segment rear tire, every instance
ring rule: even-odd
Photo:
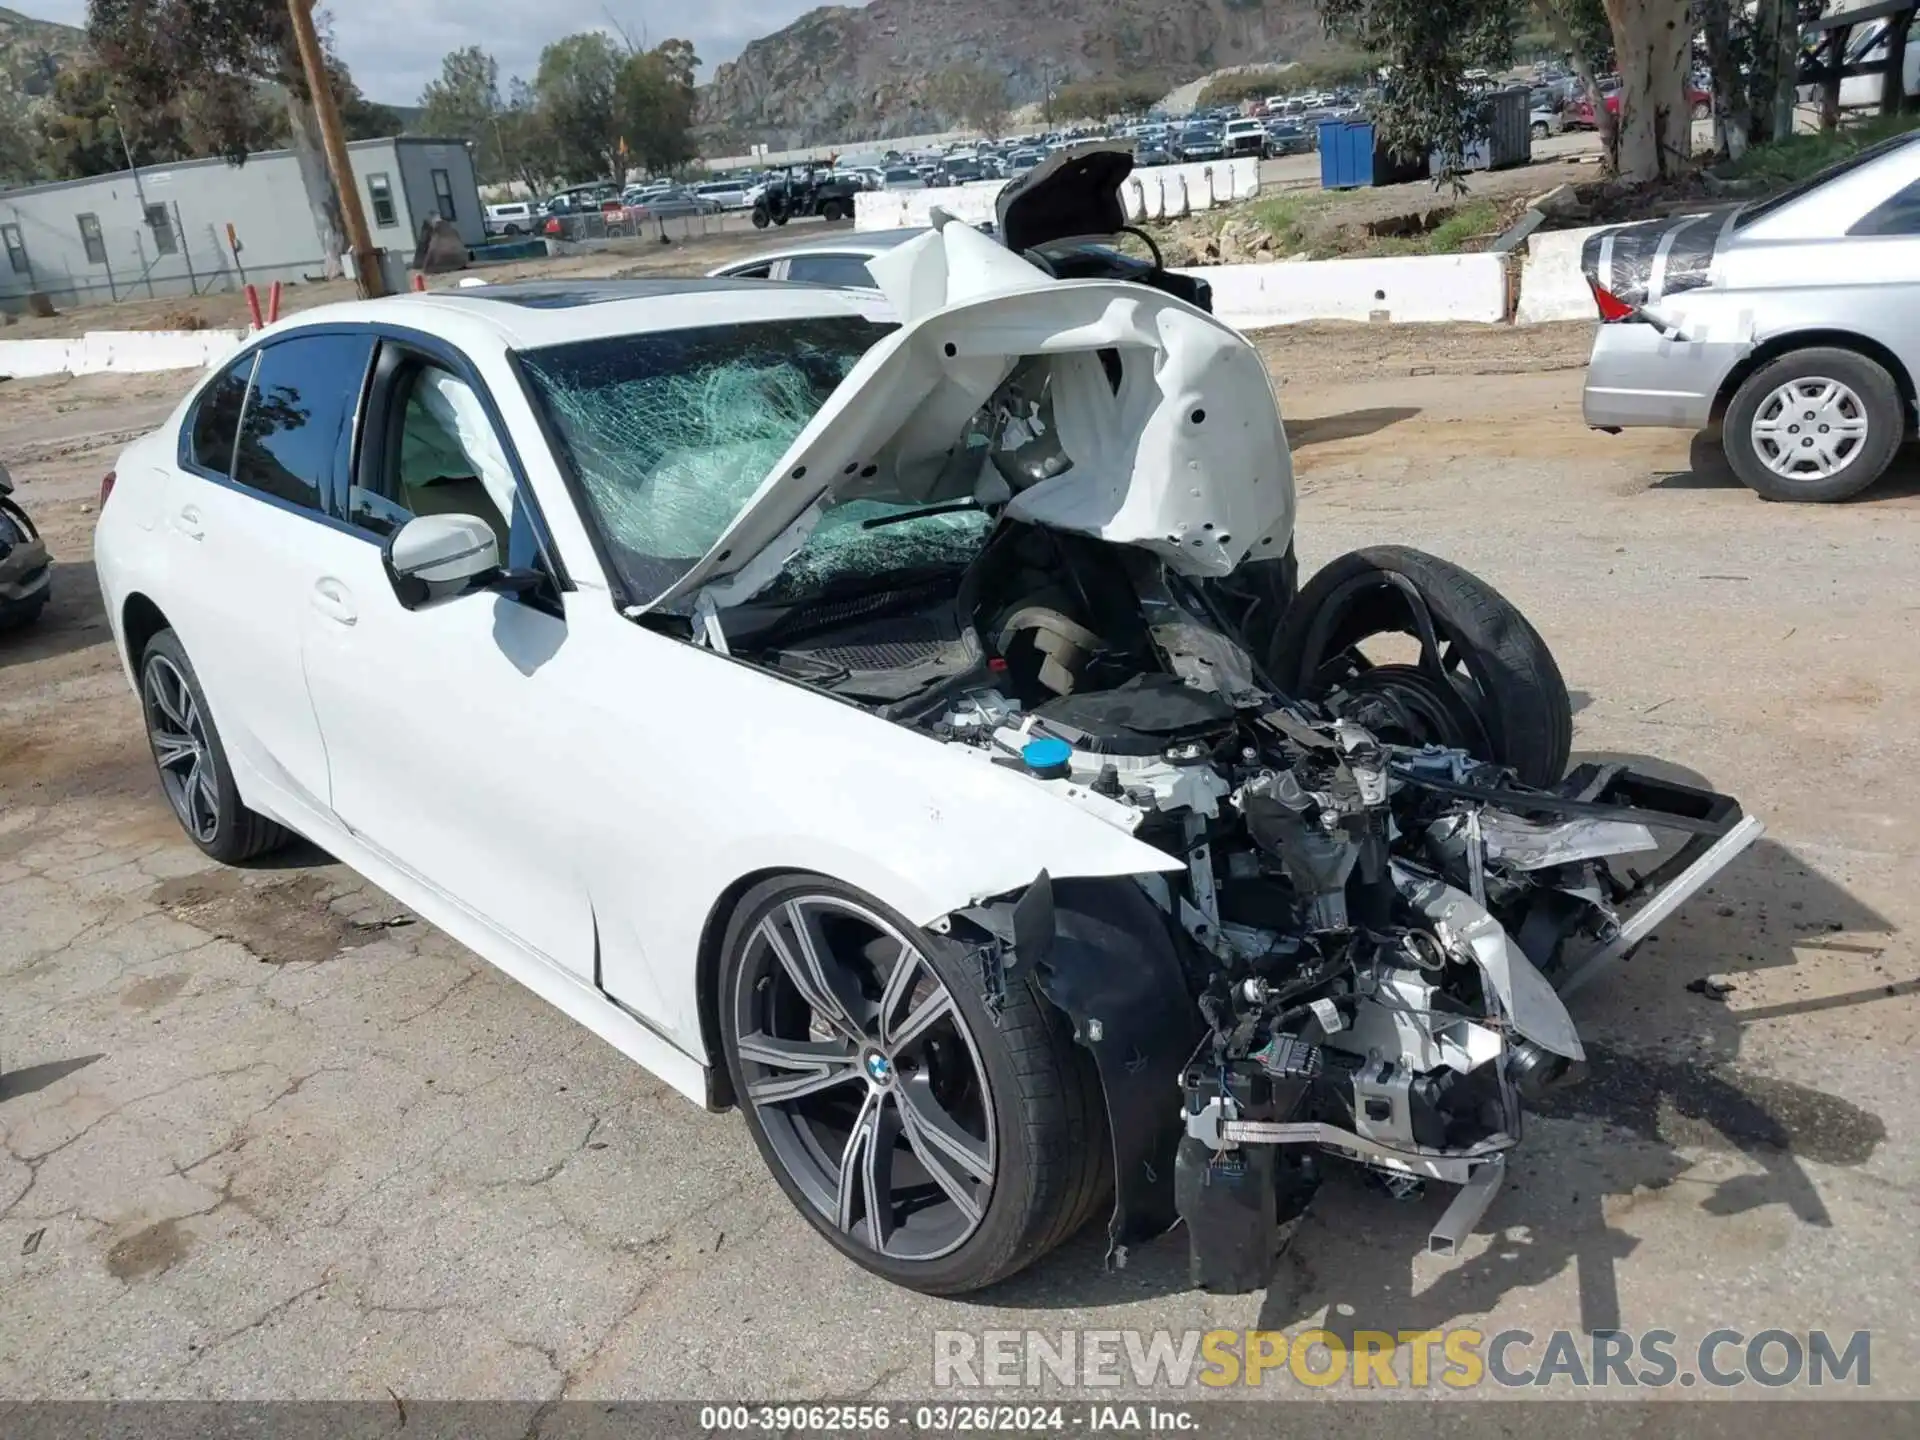
[[[142,710],[163,791],[189,839],[210,858],[233,865],[260,856],[282,845],[290,837],[283,827],[244,806],[232,770],[197,676],[176,634],[170,629],[155,634],[142,656],[140,670]]]
[[[1310,579],[1281,620],[1268,656],[1270,677],[1291,697],[1322,702],[1343,692],[1352,697],[1396,676],[1416,685],[1424,683],[1405,666],[1352,667],[1355,648],[1372,635],[1413,634],[1411,605],[1399,585],[1411,585],[1426,605],[1444,653],[1454,658],[1446,668],[1454,693],[1445,697],[1449,707],[1464,703],[1484,733],[1469,744],[1462,735],[1410,734],[1390,737],[1409,744],[1431,740],[1463,747],[1483,760],[1509,767],[1528,785],[1548,788],[1563,776],[1571,750],[1572,707],[1565,683],[1545,642],[1523,615],[1491,586],[1458,566],[1411,548],[1386,545],[1340,556]],[[1356,706],[1335,698],[1333,708],[1361,713]]]
[[[1908,432],[1907,409],[1897,385],[1883,366],[1855,351],[1833,347],[1814,347],[1788,353],[1759,368],[1736,390],[1722,424],[1722,441],[1730,464],[1743,483],[1767,500],[1824,503],[1846,499],[1873,484],[1885,471]],[[1814,474],[1817,464],[1800,474],[1775,468],[1804,441],[1828,441],[1832,432],[1817,428],[1853,422],[1855,413],[1865,432],[1840,457],[1839,465]],[[1823,382],[1837,387],[1845,397],[1836,409],[1812,400],[1785,408],[1783,400],[1793,386],[1812,387]],[[1806,435],[1790,427],[1809,425]],[[1775,420],[1785,434],[1773,433]]]
[[[839,1252],[888,1281],[925,1293],[947,1295],[977,1290],[1016,1273],[1058,1246],[1091,1217],[1112,1189],[1112,1167],[1103,1096],[1092,1056],[1072,1041],[1069,1023],[1026,979],[1008,986],[997,1013],[988,1007],[980,967],[958,943],[925,932],[852,887],[826,877],[795,875],[764,882],[742,897],[725,932],[718,976],[722,1047],[733,1088],[764,1161],[797,1209]],[[855,1126],[871,1100],[887,1153],[880,1243],[895,1254],[874,1247],[865,1190],[843,1202],[838,1194]],[[940,1180],[925,1163],[904,1112],[921,1115],[929,1096],[988,1178],[973,1184],[957,1164]],[[831,1000],[816,1006],[799,988],[768,935],[776,932],[790,955],[800,955],[803,922]],[[895,1041],[942,991],[951,1003],[913,1039]],[[909,979],[885,1024],[890,975],[909,953]],[[767,1098],[769,1085],[805,1084],[816,1069],[825,1083],[788,1098]],[[812,1046],[792,1064],[777,1064],[781,1046]],[[977,1206],[972,1216],[954,1200],[956,1189]]]

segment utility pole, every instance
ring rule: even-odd
[[[321,133],[324,150],[339,200],[354,264],[358,292],[363,299],[380,298],[388,293],[372,241],[342,132],[341,121],[313,21],[313,0],[289,0],[291,17],[302,64]]]
[[[115,102],[110,101],[109,106],[122,146],[128,168],[132,175],[136,193],[142,208],[142,222],[144,223],[147,202],[139,171]]]

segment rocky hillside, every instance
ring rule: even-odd
[[[1006,76],[1012,105],[1040,100],[1048,83],[1128,78],[1152,79],[1170,87],[1223,66],[1308,58],[1327,47],[1311,0],[875,0],[863,7],[835,6],[811,11],[785,29],[748,45],[736,61],[718,66],[702,94],[701,123],[737,142],[764,141],[778,146],[921,133],[942,128],[944,119],[926,104],[927,81],[947,67],[969,63]]]
[[[0,88],[34,100],[50,94],[56,73],[76,62],[85,50],[85,32],[75,27],[35,19],[0,6]]]

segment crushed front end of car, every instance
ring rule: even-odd
[[[1225,1293],[1259,1289],[1330,1164],[1359,1165],[1400,1195],[1436,1181],[1458,1189],[1430,1234],[1434,1252],[1454,1254],[1498,1191],[1528,1103],[1581,1077],[1585,1052],[1564,999],[1621,956],[1758,836],[1761,826],[1727,797],[1652,779],[1616,765],[1578,765],[1553,787],[1534,787],[1460,749],[1390,742],[1326,706],[1267,699],[1239,705],[1184,686],[1152,684],[999,716],[985,732],[961,709],[947,719],[959,743],[979,744],[1075,803],[1114,806],[1116,822],[1186,860],[1185,874],[1141,878],[1145,905],[1116,893],[1119,882],[1055,881],[953,917],[997,986],[1030,971],[1098,1059],[1108,1096],[1118,1192],[1110,1237],[1115,1253],[1184,1220],[1196,1286]],[[1127,916],[1101,946],[1075,942],[1114,914]]]
[[[1185,1222],[1196,1285],[1227,1292],[1260,1288],[1329,1165],[1355,1164],[1403,1194],[1433,1181],[1458,1187],[1430,1242],[1450,1254],[1471,1231],[1499,1186],[1530,1101],[1581,1077],[1585,1051],[1565,999],[1632,948],[1761,833],[1734,800],[1611,765],[1570,765],[1571,704],[1540,634],[1487,583],[1433,556],[1395,546],[1354,552],[1296,586],[1292,469],[1272,383],[1254,347],[1195,303],[1192,282],[1082,241],[1123,227],[1117,192],[1131,157],[1100,150],[1057,157],[1002,195],[999,242],[945,220],[871,264],[902,325],[864,354],[701,558],[640,613],[676,606],[697,642],[863,709],[987,766],[1002,767],[1169,858],[1162,871],[1117,877],[1066,854],[1017,893],[983,892],[928,927],[972,958],[988,1001],[1031,982],[1066,1016],[1099,1067],[1115,1164],[1111,1254]]]

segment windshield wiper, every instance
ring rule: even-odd
[[[872,530],[924,518],[978,510],[982,508],[973,500],[967,499],[866,519],[860,523],[863,530]]]

